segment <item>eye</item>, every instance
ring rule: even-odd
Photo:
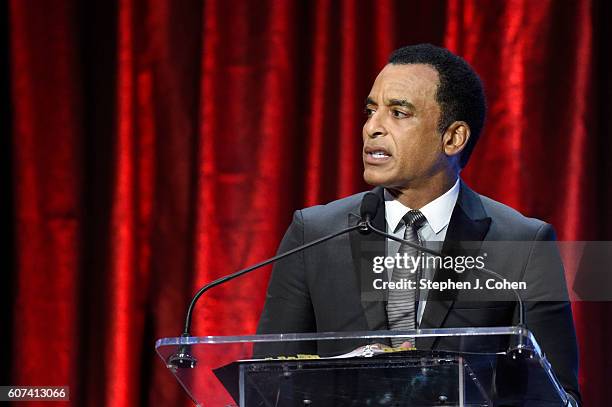
[[[410,116],[410,114],[402,111],[400,110],[394,109],[392,110],[391,111],[391,115],[395,118],[406,118]]]
[[[364,114],[368,117],[372,117],[375,112],[375,110],[371,108],[367,107],[365,108],[364,109]]]

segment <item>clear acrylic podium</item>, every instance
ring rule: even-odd
[[[194,402],[198,406],[413,406],[565,406],[568,397],[558,382],[532,334],[521,327],[427,329],[408,331],[385,331],[232,336],[184,337],[159,339],[156,344],[157,353]],[[379,350],[394,337],[414,339],[417,349],[403,351]],[[335,348],[346,350],[345,355],[316,355],[316,349],[328,348],[332,340]],[[434,338],[436,343],[433,349],[419,349],[419,341]],[[302,349],[309,352],[291,354]]]

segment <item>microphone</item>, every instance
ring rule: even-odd
[[[375,194],[370,192],[365,195],[361,204],[360,211],[362,220],[357,224],[327,235],[258,263],[254,265],[217,279],[200,288],[193,297],[189,305],[186,313],[184,329],[181,336],[185,338],[191,336],[192,315],[195,305],[203,294],[210,289],[282,259],[327,241],[355,230],[367,231],[369,222],[375,215],[380,204],[380,199]],[[175,368],[194,368],[198,360],[189,353],[189,345],[183,345],[176,354],[172,355],[168,358],[167,364]]]
[[[195,306],[202,295],[210,289],[282,259],[355,230],[362,232],[371,231],[379,235],[412,247],[417,250],[439,257],[445,257],[439,252],[408,241],[385,232],[375,227],[371,222],[375,216],[382,202],[381,198],[373,192],[369,192],[364,195],[360,208],[361,222],[307,243],[246,268],[212,281],[199,289],[190,302],[186,313],[184,329],[181,336],[185,338],[191,336],[192,315]],[[190,345],[183,345],[176,354],[170,356],[167,362],[168,366],[175,368],[194,368],[198,360],[189,353]],[[523,302],[517,290],[512,288],[513,293],[516,297],[519,308],[519,327],[526,328]],[[499,274],[484,267],[478,270],[495,277],[499,282],[505,279]],[[519,354],[523,348],[523,338],[519,334],[519,343],[518,348]]]
[[[381,203],[381,200],[379,196],[372,192],[367,192],[364,197],[361,204],[360,213],[362,220],[363,225],[362,231],[369,231],[368,224],[375,216]]]
[[[442,253],[414,243],[385,232],[375,227],[371,222],[371,215],[376,213],[377,208],[380,206],[382,200],[379,196],[372,192],[368,192],[365,196],[362,202],[361,213],[365,229],[373,232],[379,235],[409,246],[419,251],[427,253],[437,257],[444,257]],[[511,287],[519,307],[518,324],[519,328],[526,328],[524,304],[522,299],[517,289]],[[492,270],[483,267],[475,270],[481,271],[489,275],[502,282],[504,281],[504,277]],[[519,343],[517,348],[519,354],[523,349],[523,336],[519,334]],[[375,212],[369,212],[373,208]]]

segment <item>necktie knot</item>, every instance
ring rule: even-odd
[[[410,210],[403,218],[404,221],[407,227],[412,227],[416,229],[420,228],[426,221],[426,219],[422,212],[418,210]]]

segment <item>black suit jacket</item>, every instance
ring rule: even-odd
[[[528,289],[521,294],[526,301],[526,321],[551,364],[555,373],[566,390],[579,399],[577,376],[577,349],[571,309],[567,296],[563,267],[555,244],[542,244],[556,239],[552,226],[539,220],[525,217],[513,209],[476,193],[461,182],[459,197],[452,214],[443,248],[443,254],[452,256],[471,255],[488,251],[495,254],[487,259],[486,267],[501,274],[510,281],[526,281]],[[282,333],[387,330],[387,319],[384,300],[372,288],[372,280],[376,277],[372,271],[373,256],[385,254],[386,241],[374,234],[365,234],[355,231],[280,261],[275,265],[270,281],[265,304],[258,328],[258,333]],[[451,291],[430,291],[419,328],[508,326],[517,324],[517,306],[510,292],[497,292],[493,298],[491,292]],[[358,222],[360,206],[364,192],[326,204],[296,211],[279,249],[281,253]],[[256,348],[257,353],[290,355],[300,353],[336,354],[347,351],[362,344],[321,342],[317,344],[294,343],[283,348],[265,349],[264,345]],[[479,343],[453,342],[427,338],[416,342],[419,349],[459,350],[463,347],[474,349]],[[475,272],[447,273],[437,271],[434,280],[467,281],[485,277]],[[372,222],[379,228],[385,230],[385,208],[382,204]],[[506,245],[507,249],[499,250],[500,241],[513,242]],[[383,189],[377,186],[373,191],[382,197]],[[499,343],[500,350],[507,345]]]

